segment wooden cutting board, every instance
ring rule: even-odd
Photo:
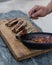
[[[17,35],[11,31],[11,28],[10,28],[5,25],[8,20],[3,20],[1,21],[0,22],[0,34],[2,38],[3,38],[11,52],[15,58],[16,59],[19,61],[23,60],[24,59],[25,59],[39,55],[47,52],[52,50],[52,49],[44,50],[36,50],[30,49],[25,46],[24,46],[22,42],[19,41],[21,40],[16,39],[15,35]],[[39,32],[38,28],[36,26],[33,26],[29,21],[29,24],[33,27],[34,27],[35,31],[35,32]]]

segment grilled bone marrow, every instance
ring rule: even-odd
[[[18,37],[25,34],[32,32],[33,32],[33,29],[30,27],[25,27],[19,32],[18,32],[16,36]]]
[[[19,22],[13,27],[12,31],[16,33],[23,29],[27,24],[25,21],[21,20],[19,20]]]
[[[17,19],[18,18],[10,18],[12,19],[7,19],[7,21],[13,21]]]
[[[15,18],[11,20],[7,23],[5,24],[10,27],[15,24],[18,23],[18,19],[16,18]]]

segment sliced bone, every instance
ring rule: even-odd
[[[16,24],[12,30],[13,32],[17,33],[21,27],[26,26],[28,24],[26,22],[19,20],[20,21]]]

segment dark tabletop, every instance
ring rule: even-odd
[[[13,56],[6,45],[5,44],[5,43],[1,37],[0,38],[0,65],[52,65],[52,51],[49,52],[38,56],[37,57],[33,57],[22,61],[20,62],[15,60]],[[27,15],[20,11],[11,11],[7,13],[0,13],[0,20],[9,18],[20,17],[22,16],[26,18],[32,22],[32,20],[27,17]],[[36,25],[39,29],[41,32],[41,29]]]

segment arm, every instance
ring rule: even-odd
[[[51,0],[49,4],[46,6],[48,10],[48,13],[51,13],[52,11],[52,0]]]

